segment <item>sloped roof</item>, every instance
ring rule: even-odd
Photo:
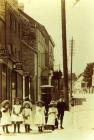
[[[29,22],[34,25],[40,29],[41,29],[41,30],[43,34],[44,36],[44,34],[49,37],[49,35],[45,27],[34,19],[28,15],[23,11],[20,9],[19,10],[19,11],[21,15],[27,17],[25,18],[29,19]]]

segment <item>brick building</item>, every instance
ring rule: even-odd
[[[25,30],[29,33],[24,33],[29,35],[25,36],[25,39],[22,39],[23,44],[25,44],[26,45],[30,47],[32,51],[32,59],[31,57],[30,59],[31,55],[28,55],[28,61],[31,61],[32,62],[27,64],[29,65],[30,64],[31,69],[32,67],[31,71],[30,68],[28,69],[31,74],[32,80],[32,85],[33,89],[31,90],[31,97],[32,95],[35,99],[36,100],[40,99],[41,95],[41,93],[40,86],[46,84],[51,84],[50,80],[51,75],[51,71],[53,71],[54,63],[53,48],[54,50],[54,43],[52,39],[46,30],[44,26],[39,23],[32,18],[30,17],[21,10],[19,10],[21,17],[24,17],[29,20],[29,26],[27,23],[27,28],[30,28]],[[22,55],[25,60],[27,58],[25,57],[24,56],[24,50],[23,45],[22,45],[23,54]],[[27,66],[28,65],[25,65],[25,69]],[[26,43],[24,42],[25,40],[26,42]],[[23,61],[26,62],[28,62],[27,61]],[[34,93],[32,93],[33,90]],[[23,29],[25,29],[24,27]]]
[[[39,99],[40,99],[41,95],[41,93],[40,86],[44,84],[49,84],[51,79],[51,70],[53,70],[53,61],[54,63],[53,55],[54,43],[46,30],[44,26],[39,23],[19,9],[18,5],[17,0],[1,0],[0,3],[0,31],[2,35],[1,37],[0,35],[0,94],[0,102],[4,99],[8,99],[12,100],[17,96],[21,98],[27,97],[31,98],[33,103]]]

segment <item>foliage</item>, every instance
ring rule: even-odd
[[[93,71],[94,63],[91,63],[87,64],[87,65],[84,71],[83,76],[83,81],[87,83],[87,87],[91,87],[92,85],[92,79]]]
[[[58,80],[61,79],[62,75],[62,72],[60,71],[54,71],[53,74],[53,78],[54,80]]]

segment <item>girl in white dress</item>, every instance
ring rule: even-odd
[[[1,124],[4,132],[9,133],[8,128],[8,127],[11,123],[10,109],[10,105],[8,100],[4,100],[1,105],[1,111],[2,115],[1,120]]]
[[[24,122],[25,128],[25,132],[28,133],[29,133],[31,129],[30,128],[31,123],[32,119],[32,105],[29,101],[25,101],[23,104],[23,111],[22,111]]]
[[[40,101],[39,100],[36,106],[36,110],[35,119],[35,123],[38,127],[38,131],[41,132],[43,132],[43,127],[45,124],[45,107],[44,107],[42,102]]]
[[[12,107],[12,115],[11,116],[12,122],[14,125],[14,134],[16,131],[16,129],[18,129],[18,133],[20,133],[20,125],[23,121],[22,110],[22,106],[19,98],[16,98],[14,105]]]
[[[57,113],[58,115],[56,105],[55,101],[51,101],[50,106],[49,104],[48,117],[47,125],[50,126],[51,130],[54,130],[55,128],[55,120],[57,117]]]

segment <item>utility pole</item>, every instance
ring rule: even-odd
[[[72,75],[73,63],[73,45],[74,41],[72,36],[71,45],[71,73],[70,71],[71,75],[71,88],[69,89],[71,89],[70,93],[70,97],[72,97],[72,93],[73,89],[72,84]]]
[[[68,83],[68,73],[67,58],[67,48],[66,33],[66,13],[65,4],[65,0],[61,0],[61,12],[62,26],[62,44],[63,58],[63,66],[64,80],[64,90],[65,94],[64,92],[65,95],[64,96],[67,107],[67,110],[69,110],[69,98]]]

